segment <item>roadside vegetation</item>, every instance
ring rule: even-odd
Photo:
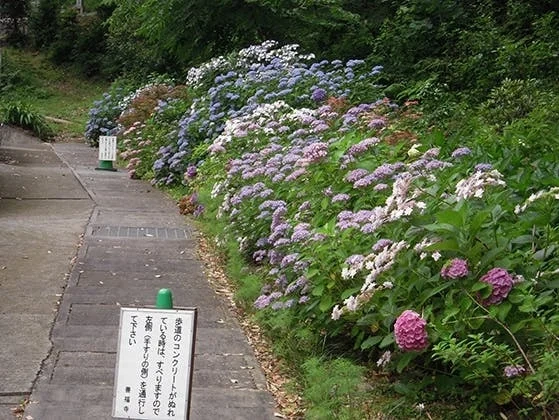
[[[89,79],[68,68],[58,67],[52,64],[44,54],[12,48],[5,48],[2,52],[2,69],[0,73],[0,121],[29,129],[45,140],[69,138],[79,138],[83,136],[83,128],[87,121],[87,113],[92,101],[108,88],[109,82],[105,80]]]
[[[260,324],[303,398],[304,416],[299,407],[291,407],[291,415],[312,419],[415,418],[556,418],[559,414],[559,315],[558,311],[559,213],[559,84],[559,12],[554,2],[477,1],[466,7],[454,1],[373,2],[318,2],[312,7],[290,2],[223,2],[212,8],[204,2],[171,1],[167,10],[154,14],[159,2],[103,2],[105,54],[99,54],[97,77],[118,78],[90,107],[85,128],[85,141],[96,147],[100,135],[118,135],[120,158],[132,178],[148,179],[178,197],[181,212],[192,215],[226,261],[239,305]],[[80,54],[66,65],[80,72]],[[44,49],[56,61],[55,44]],[[53,109],[38,97],[32,105]],[[247,19],[255,22],[254,32],[246,31]]]

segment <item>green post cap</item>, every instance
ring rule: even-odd
[[[172,293],[170,289],[164,288],[159,290],[156,299],[156,308],[161,309],[173,309],[173,302]]]

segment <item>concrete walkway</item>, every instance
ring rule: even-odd
[[[9,198],[0,200],[0,231],[3,238],[8,225],[11,233],[24,249],[11,247],[10,240],[1,239],[2,252],[0,266],[20,265],[23,252],[36,265],[55,252],[62,265],[43,267],[44,275],[31,282],[16,269],[10,285],[17,297],[1,299],[0,335],[26,339],[0,350],[0,376],[6,384],[0,384],[0,411],[31,390],[30,402],[22,416],[40,420],[112,419],[111,414],[120,306],[152,306],[158,289],[166,286],[173,291],[175,306],[193,306],[198,308],[198,323],[190,419],[273,419],[274,401],[266,389],[265,380],[244,335],[225,304],[212,290],[197,258],[195,232],[178,213],[175,203],[146,182],[128,179],[125,172],[96,171],[97,151],[84,145],[71,143],[47,145],[35,141],[34,164],[27,169],[28,179],[20,185],[29,193],[36,178],[44,179],[45,165],[55,162],[60,173],[60,179],[46,179],[42,188],[59,192],[66,198],[49,199],[47,207],[36,210],[21,210],[32,203],[29,199],[17,200],[6,185],[7,174],[0,170],[0,194]],[[79,231],[85,235],[67,280],[61,272],[62,266],[68,267],[72,248],[75,254]],[[40,235],[29,242],[24,232],[48,229],[50,225],[57,225],[57,236]],[[36,313],[32,296],[38,292],[47,298],[41,303],[42,311]],[[8,155],[13,152],[15,141],[4,140],[0,152]],[[20,218],[20,212],[43,215],[42,224],[36,219]],[[38,360],[44,359],[40,373],[29,380],[30,371],[37,372]],[[23,377],[11,369],[15,364],[26,367]],[[24,356],[27,346],[33,347],[35,358]],[[1,280],[0,286],[1,297],[8,293]],[[4,306],[13,307],[4,320]],[[7,418],[5,409],[0,414],[0,419]],[[68,281],[62,296],[60,288]],[[57,297],[61,301],[55,313]],[[17,167],[17,162],[5,166]]]

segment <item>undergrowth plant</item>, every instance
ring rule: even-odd
[[[47,141],[52,139],[55,134],[43,116],[31,108],[28,104],[13,102],[0,105],[0,123],[8,124],[31,130],[36,135],[41,139]]]

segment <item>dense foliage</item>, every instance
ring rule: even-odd
[[[369,57],[371,61],[382,62],[386,69],[386,82],[392,85],[392,95],[423,97],[435,88],[439,95],[452,96],[458,92],[466,92],[469,101],[481,102],[504,78],[553,80],[559,69],[559,7],[556,1],[509,0],[505,1],[477,0],[465,3],[457,0],[356,1],[342,0],[316,1],[284,0],[227,0],[216,2],[197,0],[171,0],[162,9],[160,2],[151,0],[97,1],[86,2],[88,15],[77,15],[70,0],[40,0],[31,8],[21,8],[27,2],[7,2],[0,14],[18,15],[9,21],[19,25],[29,15],[29,37],[34,47],[49,51],[56,62],[75,65],[87,74],[145,76],[153,72],[181,75],[183,69],[203,63],[212,57],[232,52],[252,43],[260,43],[267,39],[276,39],[283,44],[298,43],[303,51],[319,53],[317,58],[331,60]],[[21,5],[18,10],[7,10],[12,3]]]
[[[15,45],[21,44],[25,37],[25,20],[29,12],[30,6],[29,0],[3,0],[0,4],[0,42],[5,34],[6,36],[7,41]],[[4,30],[6,34],[2,33]]]
[[[244,260],[245,271],[239,278],[238,299],[255,310],[285,356],[305,363],[307,381],[329,368],[334,379],[345,362],[320,365],[315,357],[350,357],[377,372],[394,376],[397,390],[413,405],[443,400],[469,405],[464,418],[501,412],[556,414],[558,335],[557,294],[559,167],[554,157],[557,152],[559,101],[533,79],[504,80],[476,110],[457,107],[457,118],[445,120],[446,133],[433,126],[433,115],[424,112],[448,104],[425,101],[423,108],[414,101],[397,103],[383,96],[387,77],[377,63],[360,60],[321,60],[299,53],[295,45],[282,46],[268,41],[189,69],[185,87],[161,79],[116,98],[108,95],[93,110],[89,128],[96,125],[98,132],[114,130],[119,133],[121,152],[132,177],[139,177],[187,191],[181,207],[212,227],[218,246]],[[336,381],[341,401],[323,396],[335,385],[308,386],[307,399],[315,405],[307,411],[310,418],[326,410],[348,417],[346,400],[354,396],[353,418],[359,418],[367,408],[359,382]]]

